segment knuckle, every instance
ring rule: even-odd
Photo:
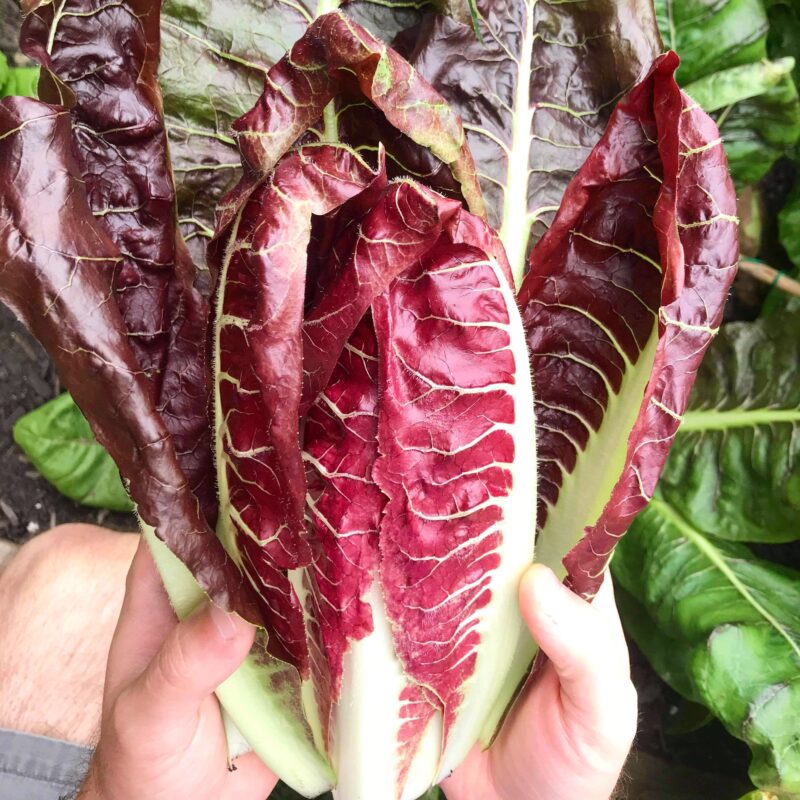
[[[182,634],[182,630],[179,626],[156,657],[155,668],[153,678],[164,688],[171,690],[179,690],[184,687],[190,675],[190,659],[188,655],[185,638]]]

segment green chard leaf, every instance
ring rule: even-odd
[[[748,743],[754,755],[749,772],[754,784],[788,799],[800,796],[800,736],[797,729],[800,707],[800,573],[758,559],[744,546],[708,536],[691,524],[676,506],[656,497],[634,523],[632,529],[619,545],[612,567],[617,582],[635,599],[639,614],[637,622],[628,628],[647,657],[675,689],[707,706],[732,734]],[[663,635],[639,635],[648,625]]]
[[[657,491],[664,501],[680,509],[685,519],[699,531],[734,541],[785,542],[800,538],[800,376],[800,314],[787,312],[752,323],[732,323],[722,330],[701,367],[689,405]]]
[[[133,505],[121,481],[118,469],[104,447],[97,442],[87,421],[68,393],[63,393],[19,419],[13,429],[14,439],[40,473],[65,496],[85,505],[117,511],[133,511]]]
[[[740,541],[784,542],[799,538],[800,492],[800,379],[796,366],[800,357],[800,315],[786,311],[752,323],[733,323],[722,329],[698,373],[695,389],[653,501],[637,519],[617,550],[611,567],[619,585],[619,604],[626,628],[663,679],[684,696],[707,707],[733,735],[747,742],[753,753],[750,775],[755,785],[785,800],[800,798],[800,615],[800,573],[758,558]]]

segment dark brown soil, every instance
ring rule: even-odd
[[[8,309],[0,304],[0,537],[20,542],[58,523],[71,522],[91,522],[122,530],[131,530],[137,527],[133,516],[84,507],[64,497],[38,474],[12,439],[12,429],[16,420],[62,391],[55,371],[43,350],[15,319]]]

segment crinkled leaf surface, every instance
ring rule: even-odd
[[[263,184],[249,198],[224,235],[230,239],[219,266],[220,276],[214,327],[216,462],[221,510],[217,533],[263,597],[272,653],[297,667],[303,677],[308,677],[309,665],[302,611],[285,571],[309,565],[312,555],[304,536],[305,477],[300,447],[299,412],[302,389],[302,330],[306,261],[312,214],[321,215],[332,211],[370,184],[375,176],[366,164],[348,149],[326,146],[311,146],[289,154]]]
[[[163,93],[166,122],[177,191],[180,224],[197,263],[205,262],[205,245],[213,234],[215,204],[240,178],[240,160],[231,129],[231,124],[253,106],[263,91],[266,72],[289,50],[318,16],[341,5],[335,0],[310,1],[275,0],[265,4],[248,0],[200,2],[196,0],[164,0],[161,21],[162,50],[158,76]],[[345,13],[386,42],[419,19],[419,11],[414,3],[371,2],[358,0],[344,4]]]
[[[756,785],[789,800],[800,797],[800,737],[796,726],[800,710],[800,629],[797,610],[800,599],[800,573],[756,558],[745,546],[705,535],[691,524],[676,506],[656,498],[635,522],[612,561],[615,578],[635,600],[639,616],[637,624],[629,628],[649,659],[658,668],[669,662],[678,673],[660,673],[677,689],[705,704],[732,734],[748,743],[754,755],[749,774]],[[639,637],[636,632],[648,628],[662,634]]]
[[[207,303],[194,287],[195,269],[178,231],[174,210],[175,195],[167,152],[167,141],[156,74],[159,49],[159,0],[127,0],[111,4],[93,0],[71,0],[58,4],[46,2],[35,7],[24,20],[20,47],[49,71],[40,85],[42,99],[57,103],[65,93],[71,94],[72,139],[91,211],[123,256],[112,269],[113,298],[128,329],[131,348],[150,387],[152,399],[170,432],[183,469],[207,517],[215,517],[213,471],[207,413],[209,384],[205,356]]]
[[[800,314],[787,310],[753,323],[735,323],[725,326],[701,367],[689,405],[657,492],[666,503],[680,510],[682,517],[696,530],[725,539],[755,542],[784,542],[800,538],[800,376]]]
[[[435,712],[442,714],[444,751],[436,780],[440,780],[460,763],[481,732],[487,715],[505,688],[522,621],[516,613],[516,588],[523,569],[531,562],[535,516],[536,455],[531,387],[521,325],[514,300],[512,277],[501,248],[481,221],[462,212],[447,232],[448,243],[433,249],[420,266],[405,273],[372,304],[380,356],[378,443],[380,454],[375,466],[375,479],[388,499],[380,527],[381,581],[396,651],[412,684],[401,696],[406,705],[400,743],[413,752]]]
[[[253,596],[202,517],[197,502],[189,488],[163,420],[153,404],[151,385],[135,358],[118,306],[108,300],[112,295],[111,277],[123,256],[91,213],[81,170],[72,152],[70,112],[25,97],[0,100],[0,167],[3,171],[3,202],[0,211],[0,296],[52,356],[62,381],[90,423],[97,438],[117,464],[141,516],[193,572],[205,592],[223,607],[234,608],[251,620],[259,619]]]
[[[237,182],[240,172],[240,159],[230,128],[232,122],[251,108],[262,92],[267,69],[280,59],[303,33],[316,14],[317,4],[276,0],[267,5],[249,0],[198,2],[194,0],[166,0],[162,6],[161,29],[161,56],[158,75],[163,94],[166,123],[176,184],[180,224],[193,253],[205,260],[205,243],[213,235],[215,203]]]
[[[37,470],[64,495],[85,505],[119,511],[131,511],[133,506],[121,481],[117,467],[105,449],[96,440],[87,421],[68,393],[64,393],[25,415],[16,422],[13,429],[14,440],[24,451]]]
[[[464,122],[487,202],[489,222],[500,231],[517,283],[522,279],[530,246],[542,236],[558,208],[564,189],[602,134],[616,101],[643,73],[661,48],[651,3],[640,0],[559,3],[530,0],[504,0],[500,2],[479,2],[481,43],[470,25],[439,14],[426,17],[409,56],[411,63],[448,100]]]
[[[536,558],[552,566],[581,594],[593,594],[615,543],[651,497],[685,407],[697,367],[720,322],[726,292],[734,276],[738,255],[735,197],[717,129],[708,116],[679,91],[673,76],[678,58],[668,53],[617,108],[603,137],[570,186],[555,222],[531,254],[531,267],[519,296],[528,335],[536,390],[538,460],[540,471],[540,527]]]
[[[699,80],[717,82],[725,80],[722,76],[711,78],[716,73],[724,73],[730,69],[747,65],[757,65],[771,57],[799,55],[779,48],[768,52],[767,34],[770,27],[764,2],[760,0],[727,0],[711,3],[700,0],[655,0],[659,27],[666,46],[676,51],[682,58],[677,80],[691,92],[691,84]],[[800,136],[800,101],[792,78],[787,73],[778,85],[760,94],[742,86],[742,98],[721,108],[715,115],[723,136],[732,174],[738,185],[757,182]],[[757,71],[774,70],[774,66],[762,65]],[[712,107],[719,107],[715,99]]]
[[[235,135],[248,169],[243,180],[220,205],[220,225],[228,225],[242,199],[306,130],[321,119],[324,109],[343,86],[351,86],[354,79],[361,94],[385,116],[389,124],[416,144],[427,148],[450,169],[469,208],[476,214],[484,214],[484,204],[473,161],[460,120],[440,95],[392,49],[340,13],[331,13],[317,19],[287,55],[270,70],[264,92],[253,109],[234,123]]]

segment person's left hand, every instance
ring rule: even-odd
[[[219,705],[213,691],[241,664],[252,644],[255,628],[237,617],[207,603],[178,624],[145,541],[141,541],[129,572],[125,599],[109,653],[99,744],[78,800],[175,800],[180,797],[195,800],[265,800],[278,780],[253,752],[235,759],[235,771],[229,771],[226,741]]]

